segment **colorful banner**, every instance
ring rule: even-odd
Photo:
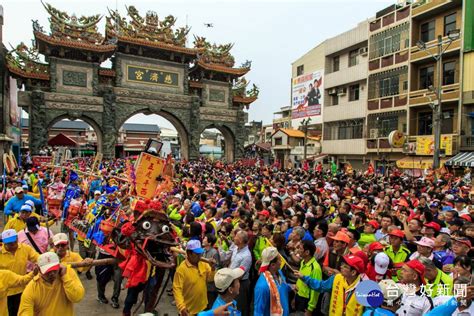
[[[34,166],[38,166],[44,164],[51,164],[53,156],[32,156],[32,161]]]
[[[309,74],[302,75],[292,79],[292,119],[297,119],[312,116],[320,116],[324,97],[323,78],[323,69]]]
[[[157,178],[162,174],[165,163],[165,159],[142,152],[136,164],[136,192],[138,196],[147,199],[151,199],[155,196],[155,191],[158,185],[158,181]]]
[[[434,136],[418,136],[416,139],[416,155],[434,155]],[[440,148],[445,150],[445,155],[452,155],[452,135],[441,135]]]

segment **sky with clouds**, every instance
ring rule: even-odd
[[[291,63],[305,53],[326,39],[337,35],[354,27],[360,22],[374,16],[376,12],[396,2],[396,0],[285,0],[164,0],[147,1],[119,0],[67,0],[44,0],[60,10],[78,15],[107,14],[107,8],[119,10],[122,15],[126,15],[125,5],[135,5],[143,16],[149,10],[156,11],[160,19],[170,14],[178,18],[176,26],[180,27],[188,24],[191,28],[188,45],[192,46],[193,34],[206,37],[209,41],[219,43],[235,43],[232,52],[236,60],[236,66],[247,60],[252,60],[252,70],[246,77],[251,83],[255,83],[260,89],[259,99],[251,105],[249,112],[249,120],[263,121],[265,125],[271,122],[274,113],[282,106],[289,104],[290,98]],[[0,4],[4,6],[4,43],[8,48],[10,44],[15,46],[22,41],[30,45],[32,37],[32,20],[38,20],[43,27],[49,31],[48,15],[39,0],[2,0]],[[131,119],[136,122],[157,123],[156,117],[140,115]],[[163,119],[158,119],[158,125],[168,127],[172,126]],[[100,23],[100,31],[104,33],[105,18]],[[213,23],[213,28],[206,27],[205,23]]]

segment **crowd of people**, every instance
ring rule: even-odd
[[[93,260],[113,257],[101,245],[99,238],[79,234],[65,225],[74,203],[79,200],[86,211],[76,215],[86,223],[92,223],[105,209],[122,209],[130,215],[129,183],[119,180],[126,177],[128,163],[120,158],[101,163],[99,175],[90,181],[68,168],[61,169],[43,166],[9,174],[1,191],[6,221],[2,234],[2,246],[0,254],[0,315],[73,315],[74,307],[84,296],[83,282],[97,282],[97,302],[110,304],[105,295],[106,284],[113,281],[114,287],[110,305],[120,309],[120,295],[124,296],[122,314],[130,316],[142,290],[146,303],[156,282],[161,284],[166,275],[157,271],[165,268],[172,281],[172,287],[166,290],[165,299],[171,300],[179,315],[255,315],[260,316],[291,315],[474,315],[472,262],[474,235],[474,199],[469,175],[458,177],[448,173],[434,177],[410,177],[394,169],[387,176],[373,172],[326,169],[321,166],[281,170],[269,166],[215,163],[202,159],[193,162],[183,161],[175,164],[172,188],[159,198],[162,212],[170,219],[173,236],[186,255],[170,255],[170,265],[148,269],[145,280],[128,287],[125,295],[121,289],[127,278],[117,263],[89,268]],[[363,304],[355,288],[366,280],[376,281],[383,296],[379,304]],[[44,200],[62,200],[59,217],[44,213]],[[62,222],[61,233],[53,234],[49,227],[56,221]],[[73,262],[85,262],[85,267],[72,268]],[[41,198],[38,183],[42,184],[45,197]]]

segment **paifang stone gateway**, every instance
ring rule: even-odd
[[[232,44],[219,45],[210,43],[203,37],[194,36],[193,47],[186,47],[189,27],[175,27],[176,18],[170,15],[159,21],[157,13],[149,11],[143,18],[134,6],[126,7],[128,19],[110,9],[106,18],[105,35],[100,34],[97,25],[103,16],[99,15],[77,17],[60,11],[48,4],[43,4],[50,17],[50,33],[46,32],[37,21],[33,22],[34,47],[30,48],[21,43],[6,55],[5,63],[10,75],[16,78],[19,85],[26,88],[18,94],[18,104],[29,113],[30,123],[29,147],[33,154],[38,154],[41,147],[46,145],[48,140],[48,130],[61,119],[81,119],[93,127],[97,135],[97,150],[107,158],[114,157],[119,128],[129,118],[138,113],[157,114],[169,120],[176,128],[180,137],[182,158],[195,160],[199,154],[200,133],[207,128],[217,128],[223,134],[226,145],[225,159],[230,162],[243,156],[246,116],[244,109],[257,99],[259,90],[254,84],[251,89],[243,76],[250,71],[251,63],[247,61],[237,68],[230,52]],[[106,60],[111,60],[112,68],[104,68],[99,65]],[[41,61],[40,54],[46,57],[47,63]]]

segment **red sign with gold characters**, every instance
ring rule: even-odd
[[[137,161],[136,166],[136,192],[137,196],[147,199],[151,199],[154,197],[155,191],[158,185],[157,177],[158,177],[162,174],[165,163],[165,159],[148,154],[143,152]]]

